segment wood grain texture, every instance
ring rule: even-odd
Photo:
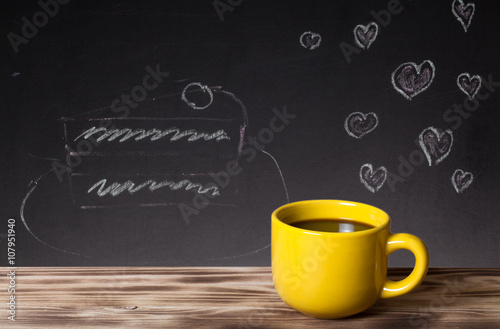
[[[16,322],[7,321],[7,303],[2,303],[4,309],[1,313],[0,328],[211,328],[226,329],[249,328],[385,328],[460,328],[489,329],[500,328],[500,269],[431,269],[422,285],[410,294],[396,298],[380,300],[370,309],[353,317],[337,320],[321,320],[310,318],[290,308],[281,301],[274,290],[270,267],[183,268],[167,267],[160,268],[114,267],[91,268],[76,267],[56,268],[17,268],[16,273]],[[389,273],[390,278],[396,280],[408,274],[409,269],[392,269]],[[3,268],[0,283],[4,288],[8,286],[7,268]],[[0,294],[1,301],[8,301],[7,289],[2,288]]]

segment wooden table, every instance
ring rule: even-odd
[[[227,329],[250,328],[366,328],[374,329],[431,328],[452,328],[489,329],[500,328],[500,269],[431,269],[422,285],[410,294],[392,299],[379,300],[370,310],[349,318],[338,320],[321,320],[310,318],[290,308],[279,299],[272,284],[271,269],[267,267],[239,267],[205,268],[152,267],[148,268],[120,267],[85,268],[81,267],[17,268],[15,280],[16,322],[8,321],[8,301],[11,294],[6,291],[9,281],[7,268],[2,268],[0,296],[2,306],[0,328],[214,328]],[[409,269],[390,269],[389,278],[396,280],[408,274]]]

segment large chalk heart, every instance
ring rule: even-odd
[[[469,3],[465,4],[462,0],[454,0],[452,4],[452,12],[463,27],[466,33],[472,21],[475,11],[475,4],[473,3]]]
[[[451,150],[453,143],[453,135],[451,130],[449,129],[443,132],[433,127],[429,127],[424,129],[419,136],[419,143],[428,160],[429,166],[436,165],[438,164],[448,156]]]
[[[467,73],[463,73],[458,76],[457,80],[457,84],[460,89],[461,90],[467,95],[470,100],[472,100],[475,96],[479,90],[481,86],[481,79],[479,75],[473,75],[472,77]]]
[[[304,32],[300,37],[300,43],[303,47],[307,49],[312,50],[320,46],[321,41],[321,37],[319,34],[308,31],[309,32]]]
[[[360,181],[364,184],[367,189],[373,193],[377,191],[382,187],[386,180],[387,176],[387,172],[386,168],[382,166],[374,170],[371,164],[368,163],[361,166],[360,171]]]
[[[355,42],[360,48],[364,49],[368,49],[375,40],[378,34],[378,25],[374,22],[369,22],[366,26],[362,25],[357,25],[353,30]]]
[[[412,62],[401,64],[392,74],[391,78],[394,88],[406,98],[409,100],[413,97],[427,89],[433,81],[435,74],[435,66],[430,60],[426,60],[419,65]]]
[[[360,112],[354,112],[349,115],[345,120],[344,127],[348,134],[353,137],[359,139],[363,136],[372,131],[377,127],[378,123],[378,119],[377,115],[373,112],[368,113],[364,114]]]
[[[474,178],[472,173],[458,169],[456,169],[451,178],[452,184],[454,187],[457,193],[461,193],[472,183]]]

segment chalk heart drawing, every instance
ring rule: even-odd
[[[439,164],[443,160],[448,156],[451,150],[453,143],[453,134],[451,130],[442,131],[433,127],[429,127],[424,129],[419,136],[419,143],[427,159],[430,166]]]
[[[353,137],[359,139],[372,131],[377,127],[378,123],[378,118],[376,114],[372,112],[366,114],[359,112],[354,112],[349,115],[345,120],[344,127],[348,134]]]
[[[321,41],[321,37],[319,34],[309,31],[303,33],[300,37],[300,43],[303,47],[307,49],[312,50],[320,46]]]
[[[458,76],[457,80],[457,84],[458,86],[468,97],[471,100],[475,97],[481,86],[481,76],[477,75],[470,76],[469,73],[463,73]]]
[[[368,163],[361,166],[360,171],[360,180],[368,190],[374,193],[380,189],[384,184],[386,180],[387,176],[387,169],[382,166],[374,170],[371,164]]]
[[[474,178],[472,173],[458,169],[456,169],[451,178],[451,182],[457,193],[462,193],[466,188],[470,186],[473,181]]]
[[[475,4],[471,2],[466,4],[461,0],[454,0],[452,4],[452,12],[460,23],[461,23],[465,31],[466,33],[472,21],[475,11]]]
[[[374,22],[369,22],[366,26],[362,25],[357,25],[353,30],[355,42],[360,48],[367,50],[375,40],[378,34],[378,25]]]
[[[391,77],[392,83],[396,91],[397,91],[410,101],[413,97],[427,89],[431,84],[435,75],[435,65],[429,60],[425,60],[419,65],[412,62],[403,63],[393,72]]]

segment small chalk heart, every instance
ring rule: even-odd
[[[373,193],[377,191],[382,187],[386,180],[387,176],[387,169],[382,166],[374,170],[371,164],[368,163],[361,166],[360,171],[360,180],[367,189]]]
[[[378,34],[378,25],[374,22],[369,22],[366,26],[361,24],[356,26],[353,31],[354,35],[355,43],[361,48],[367,50],[375,40]]]
[[[453,142],[453,132],[449,129],[443,132],[433,127],[429,127],[424,129],[419,136],[419,143],[427,159],[430,166],[439,164],[443,160],[449,155]]]
[[[376,114],[372,112],[366,114],[359,112],[354,112],[349,115],[345,120],[344,127],[348,134],[351,136],[359,139],[376,128],[378,124],[378,118]]]
[[[475,97],[481,86],[481,80],[480,76],[476,75],[470,76],[469,73],[463,73],[458,76],[457,80],[457,84],[460,90],[462,90],[468,97],[471,100]]]
[[[307,49],[312,50],[320,46],[321,41],[321,37],[319,34],[308,31],[309,32],[304,32],[300,37],[300,43],[303,47]]]
[[[457,193],[462,193],[466,188],[470,186],[473,181],[474,178],[472,173],[458,169],[456,169],[451,178],[452,185],[453,185]]]
[[[475,4],[471,2],[466,4],[461,0],[454,0],[452,4],[452,12],[463,27],[466,33],[472,21],[475,11]]]

